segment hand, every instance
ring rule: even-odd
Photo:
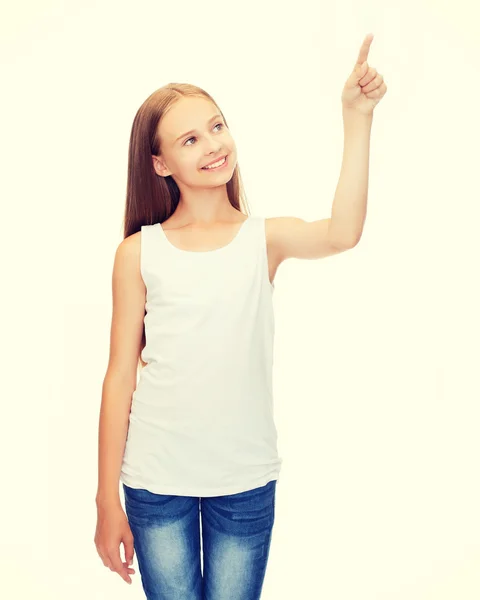
[[[110,570],[118,573],[127,583],[131,584],[132,582],[130,575],[135,573],[134,569],[129,567],[133,562],[134,551],[133,536],[129,526],[127,518],[121,506],[111,506],[97,508],[97,524],[94,541],[98,552],[105,566],[110,568]],[[119,547],[121,542],[124,546],[125,562],[121,562]]]
[[[375,107],[386,93],[387,88],[382,76],[372,67],[369,67],[367,61],[370,46],[373,39],[373,34],[368,34],[365,38],[360,49],[357,61],[352,73],[345,83],[341,98],[344,109],[355,111],[364,115],[372,115]]]

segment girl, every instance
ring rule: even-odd
[[[109,363],[102,390],[99,433],[99,470],[95,545],[104,564],[130,584],[135,549],[143,588],[148,600],[252,600],[260,598],[268,558],[275,513],[275,493],[282,462],[277,451],[277,433],[273,417],[272,378],[274,323],[272,300],[276,268],[288,257],[314,259],[342,252],[358,243],[363,225],[367,192],[368,148],[373,107],[386,91],[381,77],[365,65],[371,38],[366,36],[356,66],[342,94],[346,136],[344,163],[331,218],[308,223],[295,217],[265,218],[244,213],[245,203],[235,144],[222,112],[208,92],[189,84],[169,84],[153,93],[140,108],[134,120],[130,141],[124,239],[116,250],[113,273],[113,307]],[[125,513],[120,503],[119,481],[124,485]],[[125,562],[121,562],[119,546],[124,543]]]

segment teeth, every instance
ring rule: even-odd
[[[225,156],[225,158],[207,167],[203,167],[203,169],[207,169],[214,168],[218,166],[219,166],[225,162],[226,158]]]

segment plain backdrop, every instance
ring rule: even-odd
[[[98,420],[102,382],[108,361],[113,257],[122,237],[129,135],[135,113],[150,93],[169,82],[189,82],[208,90],[224,112],[237,145],[239,163],[252,215],[300,217],[308,221],[329,217],[342,159],[343,131],[340,95],[366,34],[374,34],[368,62],[383,76],[389,90],[374,112],[371,140],[368,212],[362,240],[353,250],[321,260],[287,260],[276,273],[274,299],[276,324],[274,370],[275,416],[283,465],[277,489],[276,518],[262,600],[471,600],[480,598],[479,366],[479,150],[480,44],[478,10],[473,2],[427,0],[338,2],[152,2],[24,0],[1,7],[1,152],[2,364],[0,558],[7,599],[94,600],[144,598],[136,557],[132,587],[104,566],[95,549]]]

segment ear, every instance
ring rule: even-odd
[[[166,166],[162,158],[154,155],[152,155],[152,159],[155,172],[159,175],[165,177],[171,174],[171,173]]]

